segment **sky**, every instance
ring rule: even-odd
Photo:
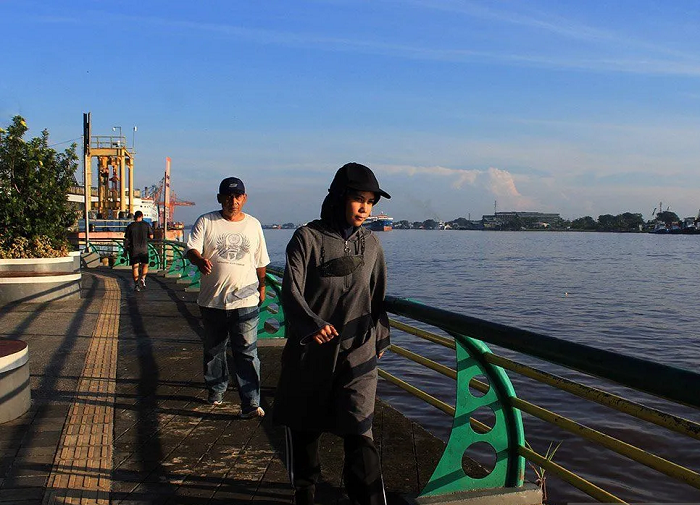
[[[527,0],[354,0],[242,1],[0,0],[0,126],[6,126],[17,113],[26,119],[33,137],[48,128],[53,148],[61,150],[82,135],[82,114],[91,112],[93,135],[111,135],[116,125],[135,149],[135,187],[155,185],[163,176],[166,156],[172,158],[172,188],[180,200],[195,201],[195,207],[176,207],[175,218],[189,225],[201,214],[218,208],[215,195],[222,178],[235,175],[244,181],[248,195],[246,210],[264,223],[306,222],[318,216],[322,200],[337,168],[352,160],[371,167],[391,200],[381,199],[375,211],[411,221],[475,218],[498,211],[557,212],[567,219],[635,211],[648,220],[659,203],[682,217],[697,215],[700,201],[700,2],[681,0]]]

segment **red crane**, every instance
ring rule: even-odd
[[[169,205],[169,211],[167,215],[169,216],[174,223],[174,214],[175,206],[194,206],[196,202],[181,200],[179,200],[176,193],[171,190],[170,200]]]
[[[159,226],[162,226],[162,221],[165,214],[163,211],[164,207],[164,194],[165,176],[155,185],[145,188],[144,192],[145,198],[152,198],[154,202],[157,206],[159,211]],[[175,222],[174,217],[175,206],[194,206],[195,202],[180,200],[175,192],[171,188],[170,196],[170,200],[168,208],[168,215],[171,222]],[[168,223],[169,227],[171,223]]]

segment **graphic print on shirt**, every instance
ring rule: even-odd
[[[239,260],[245,256],[250,250],[250,242],[248,238],[238,232],[233,234],[224,234],[219,236],[217,240],[217,251],[220,257],[226,260]]]

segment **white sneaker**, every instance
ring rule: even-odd
[[[139,282],[141,289],[146,289],[146,287],[145,278],[141,278],[139,281]]]

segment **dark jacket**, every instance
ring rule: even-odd
[[[370,437],[377,379],[377,354],[389,346],[389,326],[384,304],[387,274],[383,250],[377,237],[361,226],[347,240],[320,219],[296,230],[287,247],[282,302],[287,322],[287,342],[283,353],[281,375],[275,399],[273,417],[275,421],[296,430],[327,431],[339,434],[363,434]],[[348,275],[331,275],[321,267],[323,263],[344,256],[362,256],[362,264]],[[340,335],[327,343],[320,345],[308,337],[327,324],[332,324]]]

